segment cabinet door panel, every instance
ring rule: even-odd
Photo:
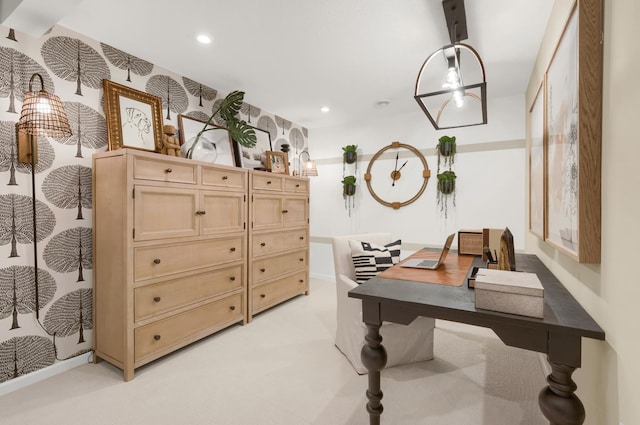
[[[200,222],[200,234],[204,236],[208,235],[221,234],[235,232],[242,232],[245,228],[245,220],[246,210],[245,197],[244,193],[202,191],[200,198],[200,212],[199,216]]]
[[[258,194],[253,194],[252,211],[253,230],[261,230],[282,228],[283,223],[283,209],[284,211],[282,195]]]
[[[308,211],[309,205],[307,197],[295,197],[289,196],[284,199],[283,206],[283,211],[286,211],[283,215],[283,223],[285,227],[304,226],[308,225],[308,218],[309,216]]]
[[[135,240],[138,241],[177,237],[194,236],[198,234],[196,213],[197,209],[198,195],[197,190],[176,189],[147,186],[136,186],[134,193],[135,200],[134,207]]]

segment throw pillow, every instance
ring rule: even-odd
[[[391,267],[400,261],[401,244],[401,239],[382,246],[367,242],[350,240],[349,242],[351,249],[353,263],[355,271],[355,277],[358,284],[364,283],[371,278]]]

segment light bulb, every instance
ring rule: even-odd
[[[453,98],[455,105],[459,108],[460,108],[464,105],[464,101],[462,92],[458,90],[456,90],[453,94]]]
[[[36,109],[39,113],[43,114],[47,114],[51,113],[51,106],[48,101],[48,100],[44,98],[40,98],[37,103],[36,105]]]

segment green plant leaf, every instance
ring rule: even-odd
[[[228,123],[232,119],[238,114],[242,105],[245,92],[239,91],[234,91],[229,93],[222,102],[219,107],[219,113],[222,118]]]
[[[250,148],[255,147],[257,140],[254,128],[248,125],[245,120],[239,120],[235,118],[227,121],[227,127],[231,136],[234,141],[238,142],[242,146]]]

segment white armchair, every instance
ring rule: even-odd
[[[355,270],[353,265],[349,240],[365,241],[379,245],[384,245],[393,241],[391,234],[385,233],[371,233],[367,234],[357,234],[334,237],[332,242],[337,292],[337,328],[335,344],[351,363],[358,374],[367,374],[367,369],[362,363],[360,354],[366,332],[366,327],[362,321],[361,309],[362,305],[361,300],[348,297],[347,293],[358,286],[355,280]],[[386,367],[429,360],[433,358],[433,339],[435,323],[434,318],[419,317],[407,326],[399,324],[384,322],[380,329],[383,345],[387,352],[388,358]]]

